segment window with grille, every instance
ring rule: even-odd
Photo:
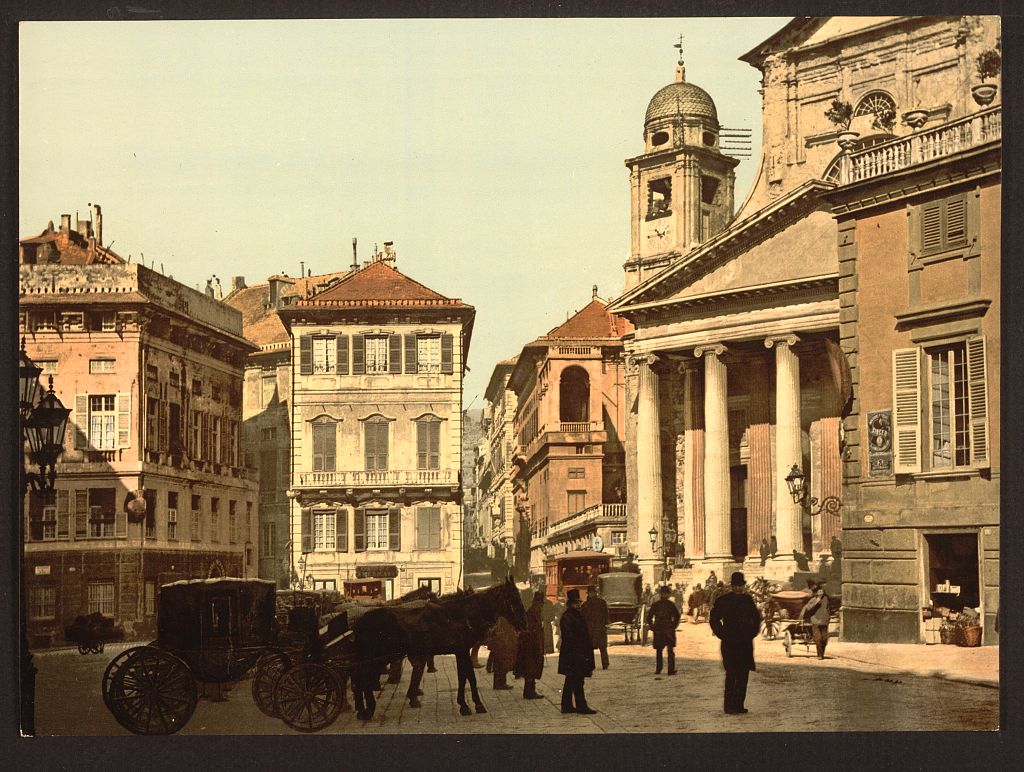
[[[388,469],[388,444],[389,422],[384,417],[374,417],[364,422],[365,457],[365,471],[381,471]]]
[[[40,586],[31,588],[29,602],[29,615],[31,619],[51,619],[55,618],[55,597],[56,595],[54,586]]]
[[[441,548],[441,511],[439,507],[418,507],[417,512],[417,549],[426,550],[436,550]]]
[[[312,421],[313,459],[313,472],[331,472],[336,470],[336,452],[337,422],[328,418],[322,417]]]
[[[89,435],[88,439],[91,446],[99,450],[108,450],[117,448],[117,422],[116,399],[115,395],[89,395]]]
[[[365,373],[388,373],[389,335],[368,335],[364,337]]]
[[[439,470],[440,455],[439,451],[440,443],[440,432],[441,420],[435,417],[428,417],[417,420],[417,470]]]
[[[336,544],[336,513],[332,510],[314,512],[314,550],[335,550]]]
[[[365,517],[366,533],[366,546],[367,550],[387,550],[389,547],[389,517],[388,513],[367,513]]]
[[[87,598],[88,596],[88,613],[99,613],[105,616],[114,616],[114,582],[93,582],[88,585]]]
[[[92,359],[89,363],[89,370],[90,374],[103,374],[115,372],[116,366],[116,360],[112,359]]]
[[[313,345],[313,373],[334,373],[336,369],[337,345],[334,336],[315,336],[312,341]]]
[[[439,373],[441,369],[441,335],[418,335],[416,341],[417,373]]]

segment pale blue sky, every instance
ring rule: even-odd
[[[750,189],[760,150],[759,72],[736,58],[782,27],[786,18],[277,21],[22,23],[20,35],[20,234],[32,236],[65,211],[86,218],[89,201],[103,205],[104,241],[121,255],[163,264],[165,272],[194,287],[216,273],[227,291],[231,275],[243,275],[251,285],[280,270],[297,276],[301,260],[317,274],[342,269],[351,262],[351,239],[358,236],[361,260],[369,257],[374,243],[395,240],[400,270],[444,294],[463,298],[478,309],[464,403],[478,408],[491,367],[589,302],[593,283],[606,300],[621,294],[629,241],[629,187],[623,159],[641,153],[644,111],[654,91],[673,80],[677,35],[683,32],[688,79],[711,93],[724,126],[753,128],[753,156],[737,168],[737,206]]]

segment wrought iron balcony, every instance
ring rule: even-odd
[[[359,487],[457,485],[459,481],[456,471],[449,469],[439,470],[390,470],[368,471],[357,470],[324,472],[299,472],[298,487]]]

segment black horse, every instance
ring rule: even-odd
[[[419,682],[427,658],[433,655],[455,654],[459,679],[458,700],[461,716],[471,713],[465,699],[465,687],[468,680],[477,714],[487,712],[479,696],[470,657],[470,648],[484,638],[499,616],[503,616],[518,630],[526,629],[525,611],[518,591],[510,575],[506,581],[477,592],[469,590],[442,597],[437,600],[377,608],[365,613],[352,626],[357,657],[352,679],[358,717],[365,720],[372,718],[376,704],[373,689],[381,672],[396,658],[409,655],[414,667],[408,695],[412,704],[418,705]]]

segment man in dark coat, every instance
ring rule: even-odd
[[[680,618],[680,612],[669,599],[670,589],[668,585],[661,585],[659,589],[660,599],[653,604],[648,614],[648,625],[653,631],[653,644],[656,651],[656,674],[661,674],[663,666],[663,649],[668,648],[668,675],[676,675],[674,648],[676,641],[676,631]]]
[[[536,682],[542,675],[544,663],[545,636],[544,636],[542,612],[545,599],[542,591],[536,591],[526,613],[527,626],[525,630],[519,633],[518,646],[514,670],[515,677],[522,677],[525,681],[523,695],[524,699],[541,699],[542,695],[536,692]]]
[[[721,639],[721,654],[726,672],[724,700],[724,709],[727,714],[747,713],[744,703],[749,672],[756,669],[753,654],[753,641],[760,627],[761,616],[751,596],[744,593],[745,579],[741,572],[734,572],[731,578],[731,592],[721,595],[715,602],[710,615],[710,622],[713,633]]]
[[[609,664],[607,628],[608,622],[608,607],[606,601],[600,596],[598,587],[596,583],[591,583],[588,588],[587,600],[581,605],[581,612],[584,616],[593,645],[600,651],[602,669],[608,669]]]
[[[593,714],[597,712],[590,708],[586,701],[584,690],[584,679],[592,675],[595,665],[592,642],[580,609],[581,604],[578,589],[570,589],[567,594],[567,607],[561,616],[560,625],[560,648],[558,673],[565,676],[562,692],[561,712],[566,713]]]
[[[830,617],[829,600],[824,588],[824,584],[815,580],[808,580],[808,588],[812,592],[812,596],[801,611],[801,618],[810,622],[812,631],[812,638],[815,643],[818,659],[823,661],[829,634],[828,629]]]
[[[696,624],[700,616],[706,616],[705,612],[703,608],[707,600],[704,586],[698,583],[694,585],[694,588],[689,597],[688,602],[688,613],[691,618],[692,623]]]

